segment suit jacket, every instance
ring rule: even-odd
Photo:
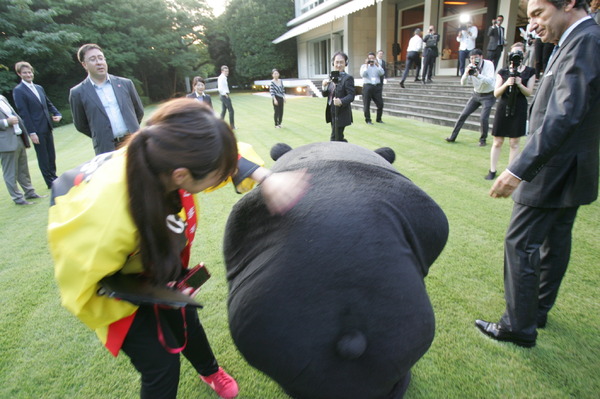
[[[337,111],[338,118],[337,123],[337,127],[344,127],[352,124],[353,123],[351,108],[351,104],[354,100],[355,94],[355,89],[354,78],[350,75],[345,73],[340,76],[340,81],[336,86],[332,97],[340,98],[342,102],[341,106],[337,107],[332,104],[327,104],[326,111],[326,122],[328,123],[332,121],[332,116]],[[326,89],[322,91],[324,97],[328,98],[333,88],[333,83],[331,81]]]
[[[9,152],[16,151],[18,147],[18,140],[22,140],[26,148],[30,147],[30,144],[26,127],[19,115],[14,110],[8,101],[4,96],[0,95],[0,101],[4,103],[12,110],[19,120],[19,125],[23,133],[19,136],[15,135],[14,125],[5,126],[5,120],[13,115],[6,114],[2,108],[0,108],[0,152]]]
[[[18,112],[24,121],[29,134],[35,133],[39,135],[47,134],[51,132],[53,128],[51,116],[61,116],[61,114],[48,98],[42,86],[35,84],[34,85],[39,95],[40,99],[22,82],[13,89],[13,98]]]
[[[531,104],[529,125],[530,137],[521,154],[509,165],[508,169],[523,180],[513,195],[514,201],[523,205],[546,208],[557,208],[578,206],[593,202],[598,194],[600,126],[600,63],[597,58],[600,51],[600,27],[592,20],[586,20],[575,28],[553,56]]]
[[[487,47],[487,50],[492,51],[496,50],[499,46],[498,42],[501,34],[504,35],[504,28],[502,27],[492,26],[488,28],[488,35],[489,39]]]
[[[213,108],[211,97],[208,94],[204,93],[202,97],[198,97],[195,92],[193,92],[185,96],[188,98],[192,98],[205,103],[211,107],[209,108]]]
[[[69,101],[75,126],[78,131],[92,138],[94,149],[97,154],[114,151],[113,133],[109,118],[99,97],[90,79],[86,78],[85,80],[70,90]],[[131,80],[125,78],[109,75],[114,92],[127,128],[130,133],[134,133],[139,129],[144,113],[144,109],[139,96]]]
[[[423,56],[431,55],[437,58],[439,55],[439,51],[438,46],[440,38],[440,35],[436,33],[430,33],[432,34],[427,34],[423,39],[423,40],[425,44],[425,50],[424,48]]]

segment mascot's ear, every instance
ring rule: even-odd
[[[381,147],[383,148],[376,149],[374,152],[378,154],[388,161],[391,164],[393,164],[396,158],[396,156],[394,150],[388,147]]]
[[[277,161],[279,158],[288,152],[292,150],[292,149],[288,144],[282,143],[277,143],[271,148],[270,155],[273,161]]]

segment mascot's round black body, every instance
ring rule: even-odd
[[[427,194],[393,168],[388,160],[391,150],[374,152],[352,144],[330,142],[307,145],[287,152],[274,163],[273,171],[307,169],[311,176],[311,188],[296,206],[283,216],[270,216],[257,189],[246,195],[233,209],[227,224],[224,247],[229,285],[229,323],[234,342],[250,364],[270,376],[293,398],[312,399],[339,399],[401,398],[410,380],[410,369],[429,348],[434,337],[435,319],[423,279],[445,245],[448,234],[448,223],[443,211]]]

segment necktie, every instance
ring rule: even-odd
[[[33,84],[27,84],[27,85],[29,88],[35,95],[38,99],[40,102],[41,100],[40,96],[37,90]]]
[[[503,32],[503,28],[501,27],[499,27],[499,45],[503,45],[504,43]]]

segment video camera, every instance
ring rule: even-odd
[[[340,71],[331,71],[329,76],[330,80],[331,81],[336,84],[339,83],[340,73]]]
[[[518,68],[521,64],[524,58],[523,52],[519,50],[510,53],[508,57],[508,59],[510,66],[510,76],[512,77],[516,77],[520,76],[520,73],[518,72]]]

